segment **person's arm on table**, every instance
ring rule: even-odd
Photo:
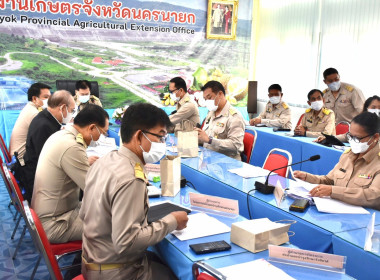
[[[281,113],[280,116],[274,119],[261,119],[261,124],[264,124],[269,127],[280,127],[285,128],[285,126],[291,119],[291,110],[288,108]]]

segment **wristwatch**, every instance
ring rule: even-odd
[[[214,137],[210,136],[209,137],[208,145],[209,143],[211,146],[212,142],[213,138]]]

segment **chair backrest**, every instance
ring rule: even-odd
[[[344,134],[348,132],[349,130],[349,126],[351,125],[347,122],[344,121],[340,122],[336,125],[336,135]]]
[[[257,134],[255,130],[251,129],[248,130],[251,132],[245,132],[244,139],[243,138],[244,145],[244,149],[243,153],[245,156],[246,157],[245,162],[249,164],[253,151],[257,138]]]
[[[24,199],[20,188],[13,174],[10,172],[5,163],[3,163],[2,166],[2,172],[4,173],[6,181],[7,181],[11,191],[11,198],[15,206],[18,211],[22,212],[24,211],[23,207],[23,203]]]
[[[53,252],[49,241],[38,216],[33,209],[28,207],[27,201],[24,202],[24,207],[32,238],[37,248],[44,258],[46,264],[48,268],[50,275],[53,280],[63,280],[63,278],[56,258]]]
[[[197,280],[225,280],[228,278],[221,273],[217,270],[206,263],[202,261],[198,261],[198,262],[193,263],[192,270],[193,278]],[[205,271],[203,272],[202,272],[200,271]],[[208,273],[204,273],[204,272],[206,272]]]
[[[70,92],[74,97],[75,95],[75,85],[77,81],[75,80],[56,80],[56,86],[57,90],[66,90]],[[97,81],[90,81],[91,87],[91,95],[93,95],[99,98],[99,86]]]
[[[7,147],[6,146],[3,138],[1,134],[0,135],[0,147],[2,154],[3,157],[5,162],[7,163],[11,163],[12,159],[12,158]]]
[[[263,165],[263,169],[270,170],[272,170],[283,166],[290,165],[292,162],[292,157],[290,153],[288,151],[280,149],[274,148],[276,149],[273,149],[269,152]],[[281,176],[286,177],[287,177],[290,169],[290,167],[286,167],[275,171],[274,172]],[[285,154],[286,156],[282,155]]]
[[[304,114],[302,114],[299,119],[296,126],[299,126],[300,125],[302,120],[304,116]]]

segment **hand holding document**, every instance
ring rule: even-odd
[[[229,169],[228,171],[232,173],[236,174],[244,178],[262,177],[266,177],[269,173],[270,171],[267,170],[260,167],[254,166],[247,164],[243,164],[243,167],[239,168]]]
[[[301,198],[308,199],[310,202],[312,199],[309,192],[315,187],[319,184],[313,184],[297,179],[295,180],[297,181],[289,180],[289,188],[287,191],[288,196],[295,199],[299,199]]]
[[[360,206],[351,205],[344,202],[333,199],[329,197],[314,197],[313,199],[319,212],[331,213],[338,214],[370,214],[367,210]]]
[[[189,220],[185,229],[179,231],[175,231],[171,232],[181,241],[187,240],[213,235],[229,232],[231,231],[231,228],[226,225],[215,218],[211,217],[204,213],[193,214],[188,216]]]
[[[88,147],[86,152],[88,157],[92,156],[96,156],[101,157],[105,155],[114,150],[117,150],[115,139],[110,137],[105,137],[107,138],[103,138],[103,141],[98,141],[98,144],[100,145],[94,146],[90,146]]]

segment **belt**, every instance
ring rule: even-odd
[[[82,260],[85,265],[86,269],[96,271],[101,271],[115,269],[124,267],[128,264],[120,264],[114,263],[116,264],[104,264],[88,263],[82,255]]]

